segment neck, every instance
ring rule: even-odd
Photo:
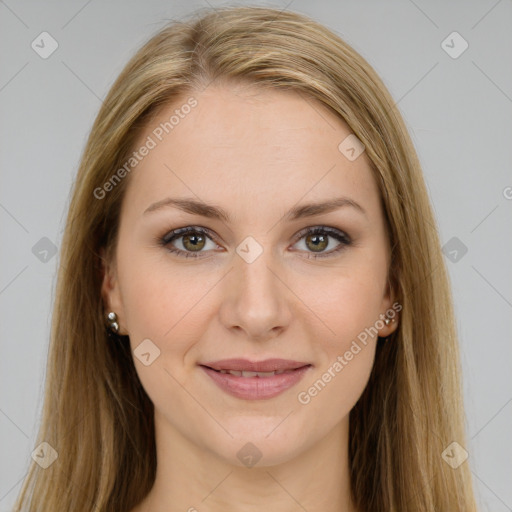
[[[348,459],[348,416],[315,445],[303,450],[296,456],[281,464],[268,466],[257,464],[250,468],[231,464],[208,448],[201,448],[184,436],[155,411],[155,428],[157,451],[157,472],[154,486],[144,501],[131,512],[167,512],[171,510],[193,512],[217,512],[236,509],[246,512],[259,512],[264,509],[274,512],[295,512],[301,508],[310,512],[357,512],[350,497],[350,483]]]

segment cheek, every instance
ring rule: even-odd
[[[296,398],[299,409],[310,424],[310,429],[326,432],[335,425],[347,417],[361,396],[367,384],[373,365],[376,345],[376,341],[372,340],[364,344],[358,342],[350,343],[337,353],[332,355],[328,362],[320,368],[309,382],[305,382],[299,391]]]
[[[375,324],[379,317],[382,293],[379,281],[373,273],[365,272],[359,273],[353,271],[350,275],[340,276],[330,281],[323,288],[323,293],[314,294],[310,291],[308,296],[309,304],[327,328],[321,331],[328,334],[322,336],[310,334],[315,343],[318,365],[310,379],[302,384],[296,396],[297,402],[307,416],[313,423],[315,428],[323,429],[342,420],[350,411],[359,399],[367,384],[373,365],[378,336]]]
[[[187,355],[203,335],[208,318],[206,293],[216,283],[211,276],[209,280],[195,279],[178,272],[170,272],[170,266],[160,262],[143,262],[134,258],[127,265],[123,291],[123,304],[135,367],[141,383],[154,404],[161,410],[167,410],[170,403],[175,404],[178,410],[188,410],[191,401],[182,384],[186,382],[188,377],[187,368],[184,364]],[[146,366],[138,354],[150,352],[150,364]],[[142,352],[143,345],[149,347]]]
[[[307,275],[295,273],[292,278],[294,295],[300,299],[293,303],[293,297],[289,298],[296,324],[310,343],[318,364],[312,380],[303,382],[297,394],[296,406],[304,411],[313,423],[331,415],[330,422],[343,418],[358,400],[366,385],[373,363],[377,336],[368,331],[375,323],[379,316],[385,272],[378,261],[366,261],[360,253],[344,265],[329,272],[313,267]],[[193,357],[195,344],[202,338],[222,302],[217,287],[222,273],[208,271],[200,272],[200,264],[176,269],[167,261],[165,252],[153,258],[134,248],[119,266],[120,279],[123,283],[123,303],[125,316],[133,350],[145,339],[149,339],[160,349],[161,355],[149,369],[135,359],[136,368],[142,383],[154,401],[159,402],[158,397],[180,396],[180,390],[165,368],[181,383],[187,379],[185,360]],[[212,299],[217,307],[212,306]]]
[[[315,286],[311,286],[311,280],[304,281],[297,293],[323,325],[322,330],[328,335],[323,337],[325,345],[323,349],[331,355],[347,349],[351,341],[359,335],[374,326],[381,313],[384,284],[384,272],[380,272],[374,267],[362,266],[348,266],[341,272],[332,274],[315,280]]]
[[[180,372],[187,354],[202,337],[214,311],[211,305],[211,292],[218,283],[219,277],[215,272],[198,272],[198,267],[191,265],[188,269],[172,267],[165,252],[156,255],[134,250],[131,257],[120,264],[120,278],[123,283],[123,308],[132,348],[134,351],[143,340],[150,339],[159,349],[162,357],[157,361],[159,365],[174,368]],[[143,370],[135,359],[137,368]]]
[[[310,332],[311,337],[315,342],[319,365],[309,381],[303,383],[297,395],[297,402],[306,409],[308,415],[319,429],[322,425],[335,423],[348,414],[358,400],[365,388],[373,366],[378,334],[376,323],[379,318],[385,279],[376,266],[354,265],[328,279],[322,279],[321,285],[314,288],[304,285],[300,293],[304,300],[326,328],[321,331],[325,334],[320,336]]]

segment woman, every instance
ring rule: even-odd
[[[240,510],[409,511],[476,511],[465,445],[457,344],[450,292],[435,223],[416,153],[392,98],[370,65],[338,36],[303,15],[263,8],[238,7],[213,10],[186,24],[172,24],[153,37],[128,63],[106,98],[91,131],[78,174],[63,240],[42,424],[33,463],[15,510],[89,511]]]

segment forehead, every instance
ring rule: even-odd
[[[195,195],[199,198],[225,204],[228,209],[240,207],[248,213],[257,196],[262,211],[280,204],[295,204],[303,197],[309,201],[328,198],[343,194],[367,205],[369,209],[377,207],[378,191],[365,152],[354,160],[349,160],[339,147],[352,133],[347,124],[319,102],[293,91],[265,90],[255,87],[226,85],[211,87],[200,93],[190,93],[159,110],[148,123],[139,140],[138,148],[147,143],[152,146],[131,174],[127,194],[130,198],[129,204],[138,209],[145,209],[149,202],[161,199],[167,195]]]

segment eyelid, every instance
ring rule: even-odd
[[[182,250],[170,245],[171,241],[178,239],[190,232],[194,232],[202,234],[210,239],[215,244],[219,245],[216,241],[216,235],[210,229],[200,226],[194,225],[190,225],[182,228],[178,228],[171,230],[162,236],[157,237],[156,241],[160,247],[164,247],[167,251],[176,255],[179,257],[184,258],[204,259],[209,257],[208,252],[212,251],[199,251],[195,252]]]
[[[320,232],[325,233],[336,238],[337,237],[345,239],[345,241],[348,243],[352,242],[350,236],[344,231],[340,229],[332,227],[321,225],[314,226],[310,226],[299,231],[295,236],[295,240],[298,241],[306,235],[312,233]]]
[[[168,244],[173,238],[178,238],[183,235],[189,232],[196,232],[208,235],[214,242],[216,237],[213,232],[209,229],[204,227],[192,225],[190,226],[186,226],[182,228],[178,228],[170,231],[160,238]]]
[[[322,233],[335,239],[339,242],[338,246],[326,252],[315,253],[306,251],[308,255],[306,258],[313,259],[327,258],[342,251],[348,246],[353,244],[351,237],[344,231],[340,229],[323,225],[314,225],[301,229],[294,237],[294,241],[292,246],[302,239],[305,235],[312,234]],[[181,257],[206,258],[201,254],[211,252],[209,251],[184,251],[175,247],[171,249],[168,246],[170,242],[188,233],[193,232],[203,234],[209,238],[218,245],[215,234],[210,229],[200,226],[194,225],[190,225],[182,228],[177,228],[168,232],[163,236],[157,239],[160,245],[166,248],[170,252],[174,253]],[[296,252],[305,252],[300,250],[296,250]]]
[[[338,241],[339,243],[335,248],[324,252],[320,252],[316,253],[312,251],[293,250],[296,252],[305,252],[306,256],[306,259],[318,260],[333,257],[341,253],[346,249],[353,244],[352,238],[344,230],[324,225],[316,225],[314,226],[309,226],[298,232],[295,236],[295,240],[294,245],[304,238],[308,234],[314,235],[320,233],[324,234]]]

